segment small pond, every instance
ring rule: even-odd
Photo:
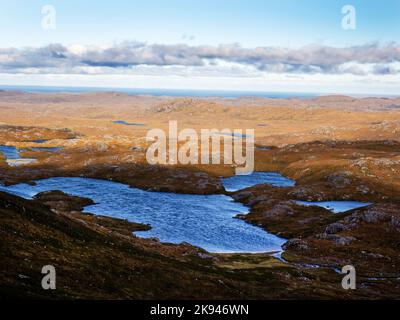
[[[372,204],[372,203],[361,202],[353,201],[327,201],[317,202],[299,201],[295,201],[297,204],[307,206],[316,206],[324,208],[333,212],[334,213],[340,213],[368,206]]]
[[[295,185],[295,181],[283,176],[279,173],[275,172],[255,172],[250,175],[239,175],[227,178],[222,178],[223,185],[227,191],[233,192],[260,184],[268,184],[277,187],[290,187]]]

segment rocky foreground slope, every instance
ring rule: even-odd
[[[299,264],[283,263],[267,254],[248,255],[244,254],[228,254],[224,255],[210,254],[189,245],[174,245],[162,244],[152,239],[139,239],[132,235],[132,231],[145,229],[149,227],[121,220],[84,214],[79,211],[85,205],[90,204],[91,200],[68,196],[58,191],[39,194],[35,200],[25,200],[8,194],[0,193],[0,294],[1,298],[35,298],[74,299],[79,298],[104,299],[256,299],[343,298],[368,298],[396,297],[396,288],[391,288],[386,284],[372,282],[358,290],[351,292],[342,290],[340,285],[341,277],[328,268],[310,268]],[[57,289],[48,291],[41,289],[41,268],[45,265],[55,265],[57,273]]]
[[[37,179],[62,176],[107,179],[154,191],[207,194],[224,193],[220,178],[235,173],[231,165],[193,166],[149,166],[145,160],[146,144],[144,138],[149,128],[166,128],[170,119],[178,120],[182,128],[256,128],[255,168],[259,171],[278,171],[296,181],[296,186],[289,188],[276,188],[260,185],[233,193],[233,198],[250,206],[250,214],[238,217],[288,239],[282,261],[267,254],[211,254],[186,244],[172,245],[133,236],[131,232],[149,227],[124,221],[81,213],[82,207],[92,200],[72,197],[58,192],[42,193],[34,200],[26,200],[0,192],[0,297],[140,299],[163,298],[226,299],[363,298],[376,299],[400,297],[400,174],[400,115],[398,99],[356,99],[348,97],[324,97],[309,99],[183,99],[129,96],[121,94],[43,95],[1,92],[0,101],[0,145],[15,146],[23,150],[21,156],[38,160],[25,166],[10,167],[0,155],[0,182],[7,184],[23,182],[33,183]],[[298,206],[293,200],[323,201],[348,200],[371,202],[371,206],[336,215],[322,208]],[[43,291],[40,286],[42,265],[54,264],[58,274],[56,291]],[[357,291],[344,291],[341,286],[342,275],[336,272],[346,264],[355,265],[357,272]],[[34,151],[35,140],[42,140],[40,147],[63,147],[59,152]],[[129,126],[113,123],[118,119],[147,124],[143,126]]]

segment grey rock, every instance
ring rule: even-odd
[[[377,210],[373,208],[364,212],[363,212],[361,216],[362,220],[368,223],[375,223],[382,222],[386,220],[390,219],[390,215],[389,215],[385,212]]]
[[[332,174],[327,177],[327,181],[332,184],[337,188],[343,188],[351,184],[352,182],[351,178],[351,173],[347,172],[338,172]]]
[[[345,225],[341,223],[335,223],[328,225],[325,230],[325,233],[328,234],[334,234],[338,233],[342,231],[348,230],[348,226]]]
[[[295,238],[296,239],[292,239],[286,242],[282,247],[285,250],[293,249],[294,250],[308,250],[309,248],[308,243],[305,241],[301,239]]]
[[[390,224],[396,228],[396,230],[400,232],[400,216],[392,216],[391,219]]]
[[[341,236],[334,234],[330,234],[324,233],[318,235],[317,238],[325,240],[331,241],[337,245],[347,245],[356,240],[358,240],[357,239],[351,236]]]
[[[273,206],[273,208],[264,212],[263,211],[263,216],[268,217],[286,216],[290,216],[295,214],[295,212],[291,206],[290,205],[291,202],[280,202]]]
[[[253,195],[252,192],[246,191],[242,191],[244,192],[240,192],[233,195],[231,196],[237,201],[241,201],[246,199],[252,196]]]

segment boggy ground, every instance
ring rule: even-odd
[[[2,182],[6,185],[57,176],[74,177],[83,177],[113,180],[148,190],[200,194],[208,194],[219,193],[223,191],[220,180],[213,175],[188,167],[151,166],[146,163],[144,152],[144,147],[134,146],[127,138],[121,139],[109,137],[105,141],[94,140],[89,137],[82,137],[68,129],[60,129],[52,130],[39,127],[24,127],[0,126],[0,145],[12,145],[24,150],[19,154],[25,158],[33,158],[39,160],[29,165],[17,167],[9,167],[0,153],[0,175]],[[36,147],[63,147],[63,149],[56,152],[42,151],[31,151]],[[49,140],[40,144],[33,142],[36,140]]]
[[[399,298],[400,288],[400,238],[399,141],[382,141],[319,141],[276,148],[263,152],[259,159],[269,157],[273,160],[257,162],[260,170],[278,170],[296,179],[296,186],[288,188],[275,188],[265,185],[261,185],[234,193],[233,198],[251,207],[251,213],[240,218],[290,240],[284,246],[283,258],[291,263],[308,264],[339,269],[346,265],[352,265],[357,269],[359,286],[367,288],[378,282],[386,285],[388,291],[394,290]],[[315,206],[307,207],[296,204],[294,200],[320,201],[349,200],[372,202],[373,205],[339,214],[333,214],[328,210]]]
[[[338,214],[333,214],[328,210],[318,207],[308,207],[299,205],[292,201],[295,188],[285,188],[277,190],[267,186],[260,186],[235,193],[234,198],[251,206],[251,213],[245,216],[238,216],[251,223],[258,225],[275,234],[290,239],[284,246],[283,259],[295,263],[316,265],[339,269],[346,265],[354,265],[358,271],[360,283],[390,279],[394,281],[389,285],[399,290],[400,266],[400,223],[400,203],[380,203]],[[381,280],[371,280],[377,277]]]
[[[234,193],[233,197],[251,207],[251,214],[239,217],[288,239],[283,256],[285,263],[267,255],[212,255],[187,245],[168,245],[131,236],[131,231],[148,227],[103,217],[80,214],[82,202],[61,194],[41,195],[37,200],[29,201],[2,194],[7,199],[2,208],[2,280],[3,295],[44,297],[48,294],[39,288],[41,266],[48,263],[48,256],[62,270],[61,289],[52,297],[85,298],[345,298],[400,298],[399,234],[400,154],[399,142],[400,122],[399,99],[357,99],[346,97],[324,97],[309,99],[199,99],[131,96],[120,94],[51,94],[47,95],[0,92],[0,145],[15,145],[24,149],[38,146],[32,140],[45,139],[44,147],[63,146],[62,150],[54,153],[39,151],[24,151],[21,156],[38,159],[36,163],[12,168],[0,159],[0,179],[4,183],[32,182],[37,179],[55,176],[81,176],[119,181],[136,187],[158,191],[208,194],[225,192],[218,177],[234,175],[234,167],[228,165],[200,166],[149,166],[145,160],[146,143],[144,138],[149,128],[167,128],[168,120],[178,120],[179,128],[256,128],[256,145],[271,148],[267,150],[256,149],[256,171],[279,171],[298,182],[291,188],[277,188],[261,185]],[[297,206],[292,200],[353,200],[373,202],[372,206],[335,215],[322,208]],[[354,265],[358,273],[358,290],[351,292],[340,289],[341,276],[332,270],[348,264]],[[146,125],[134,126],[114,124],[115,119]],[[43,207],[41,202],[51,206],[55,212]],[[131,270],[138,265],[141,271],[137,274]]]

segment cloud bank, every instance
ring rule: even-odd
[[[334,75],[347,74],[360,76],[373,75],[383,76],[400,74],[400,45],[396,43],[381,45],[377,43],[349,47],[339,48],[317,45],[311,45],[296,49],[273,47],[244,48],[236,44],[215,46],[191,46],[184,44],[168,45],[137,42],[125,42],[106,47],[82,46],[78,45],[70,46],[55,44],[37,48],[0,48],[0,73],[7,74],[126,74],[138,72],[147,73],[156,73],[161,69],[174,70],[181,75],[187,72],[211,75],[217,74],[219,70],[224,75],[236,74],[242,76],[247,74],[253,76],[257,74],[315,74]]]

